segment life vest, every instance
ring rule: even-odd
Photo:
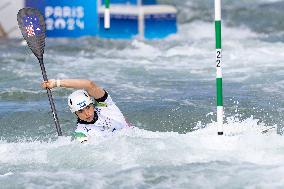
[[[104,96],[100,99],[96,99],[96,102],[94,106],[95,108],[95,115],[98,115],[97,116],[93,122],[89,123],[78,119],[77,123],[77,127],[74,135],[77,140],[81,142],[88,140],[90,137],[95,136],[104,136],[102,137],[108,136],[117,131],[129,126],[120,110],[119,109],[112,100],[112,99],[108,93],[106,92]]]

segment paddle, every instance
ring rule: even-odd
[[[36,9],[32,8],[24,8],[18,11],[17,18],[18,24],[22,34],[28,45],[31,50],[37,58],[39,62],[41,68],[42,74],[44,81],[48,80],[45,69],[43,61],[43,57],[45,44],[45,36],[46,28],[44,19],[40,12]],[[50,104],[52,111],[55,124],[58,135],[58,136],[62,136],[62,132],[59,123],[55,107],[52,96],[51,90],[48,88],[46,88]]]

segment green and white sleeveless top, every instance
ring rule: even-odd
[[[94,105],[95,109],[95,117],[93,122],[86,122],[78,119],[77,123],[77,127],[74,134],[76,139],[81,142],[88,140],[90,137],[95,136],[108,136],[117,131],[123,128],[128,127],[128,125],[123,115],[119,109],[112,100],[112,99],[106,91],[105,94],[102,98],[96,100],[96,104]]]

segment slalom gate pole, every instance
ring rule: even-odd
[[[217,103],[217,119],[218,135],[223,135],[223,100],[222,81],[222,70],[221,66],[222,60],[222,55],[221,36],[221,0],[215,0],[215,30],[216,50],[216,83]]]
[[[104,15],[104,27],[105,29],[109,29],[110,27],[110,0],[105,0],[105,4]]]

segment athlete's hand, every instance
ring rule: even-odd
[[[55,79],[51,79],[47,81],[43,81],[41,85],[42,88],[44,89],[48,88],[51,89],[57,86],[56,81]]]

